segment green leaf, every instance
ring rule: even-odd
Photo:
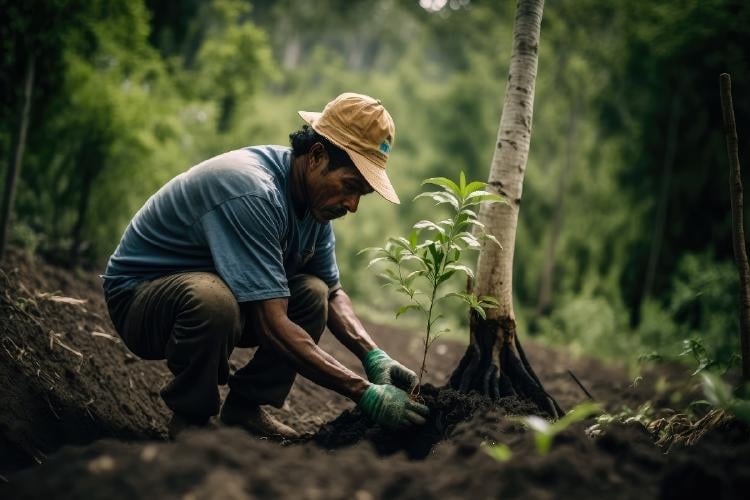
[[[422,276],[427,272],[424,270],[417,270],[408,274],[404,281],[407,285],[410,285],[413,281],[415,279],[420,276]]]
[[[506,462],[512,458],[512,451],[507,445],[500,443],[493,445],[487,445],[483,442],[482,448],[485,453],[495,460],[499,462]]]
[[[356,255],[358,256],[363,254],[375,251],[387,252],[384,248],[377,247],[367,247],[358,251]]]
[[[554,436],[550,434],[538,433],[534,436],[537,452],[541,455],[545,455],[549,452]]]
[[[473,210],[468,208],[462,208],[459,213],[459,215],[465,215],[472,218],[476,219],[478,218],[478,214]]]
[[[593,415],[602,413],[602,408],[598,404],[591,402],[586,402],[578,405],[573,408],[560,419],[552,424],[551,429],[556,433],[563,431],[571,425],[575,423],[586,419]]]
[[[423,310],[422,306],[417,304],[410,304],[400,307],[396,313],[396,318],[410,310],[414,309],[417,310]]]
[[[486,320],[486,314],[484,308],[479,305],[472,305],[471,308],[472,309],[477,312],[478,315],[484,320]]]
[[[481,240],[488,240],[493,242],[498,245],[498,246],[502,251],[503,247],[494,235],[489,234],[485,233],[481,233],[479,236]]]
[[[410,252],[412,251],[409,240],[403,237],[398,237],[394,238],[389,238],[389,242],[390,242]]]
[[[456,183],[449,179],[444,177],[437,177],[433,178],[429,178],[422,182],[422,185],[431,184],[436,185],[442,187],[456,196],[460,196],[461,192],[459,187]]]
[[[472,299],[474,295],[460,292],[450,292],[436,300],[442,300],[446,299],[450,297],[456,297],[471,306],[474,304]]]
[[[416,231],[412,231],[409,238],[409,245],[413,252],[416,249],[418,240],[417,241],[418,236],[418,232]]]
[[[465,192],[467,196],[468,195],[479,190],[484,190],[486,187],[488,185],[484,182],[477,181],[473,181],[473,182],[468,183],[465,188]]]
[[[717,407],[725,407],[732,398],[731,387],[718,376],[709,372],[702,372],[700,375],[704,394],[709,402]]]
[[[481,243],[479,242],[477,238],[469,233],[466,234],[458,237],[460,239],[466,243],[469,247],[474,248],[481,248]]]
[[[453,263],[452,263],[445,266],[446,271],[448,269],[464,272],[467,276],[469,276],[470,278],[474,278],[474,274],[472,270],[468,267],[465,265]]]
[[[442,252],[438,246],[434,242],[427,247],[433,259],[434,269],[438,269],[442,261],[442,256],[443,258]]]
[[[470,199],[472,204],[476,203],[477,201],[482,202],[507,202],[506,198],[502,196],[483,190],[478,190],[469,194],[466,198],[467,203]]]
[[[440,275],[437,281],[437,285],[441,284],[449,279],[454,275],[455,271],[444,272],[441,276]]]
[[[459,200],[456,196],[451,193],[447,191],[441,192],[432,192],[422,193],[416,196],[414,200],[425,197],[428,197],[432,199],[438,204],[448,203],[452,205],[457,212],[460,208]]]
[[[425,229],[430,230],[437,231],[444,235],[446,230],[433,222],[428,220],[421,220],[412,226],[415,229]]]
[[[369,261],[369,262],[367,265],[367,267],[371,267],[378,262],[383,261],[389,260],[391,258],[389,257],[378,257]]]
[[[387,281],[388,282],[393,282],[397,283],[399,282],[398,278],[394,278],[390,275],[384,272],[378,274],[378,277]]]
[[[492,296],[480,296],[478,299],[480,304],[484,306],[490,305],[494,307],[499,307],[499,300],[496,298]]]

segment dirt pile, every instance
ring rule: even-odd
[[[3,407],[0,413],[0,472],[44,461],[46,455],[64,444],[89,442],[102,437],[116,437],[122,439],[157,439],[166,435],[167,408],[160,401],[158,390],[168,373],[163,363],[144,362],[137,359],[121,344],[110,324],[97,284],[78,279],[72,274],[12,250],[0,272],[0,379],[0,399]]]
[[[307,499],[440,498],[741,498],[750,488],[750,437],[746,425],[714,430],[694,447],[676,449],[665,455],[641,426],[615,426],[597,440],[586,436],[582,422],[558,435],[548,455],[537,453],[533,434],[508,416],[535,413],[533,406],[511,397],[495,401],[442,388],[465,348],[447,341],[435,345],[422,395],[432,410],[427,426],[396,433],[369,424],[348,400],[299,378],[284,408],[273,412],[287,423],[309,434],[306,439],[284,445],[251,437],[239,430],[226,428],[188,432],[171,444],[163,441],[168,414],[157,394],[169,375],[163,363],[138,361],[119,343],[109,323],[96,278],[81,278],[15,252],[0,276],[0,347],[0,455],[5,472],[0,473],[0,498],[295,498]],[[666,378],[684,379],[675,370],[644,374],[644,382],[634,388],[622,370],[526,342],[527,353],[548,390],[568,409],[583,397],[566,372],[571,368],[600,402],[612,409],[671,398],[664,390]],[[419,366],[419,338],[385,326],[367,325],[379,345],[408,366]],[[354,370],[362,372],[358,360],[325,334],[321,346]],[[499,442],[509,446],[513,457],[501,463],[490,457],[483,446]],[[242,366],[253,354],[241,348],[232,355],[232,367]],[[685,388],[667,384],[671,390],[685,393]]]

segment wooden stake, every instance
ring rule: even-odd
[[[720,75],[720,91],[724,128],[726,138],[730,169],[729,182],[731,206],[733,246],[735,260],[738,270],[740,281],[740,337],[742,364],[742,377],[745,382],[750,381],[750,268],[745,245],[743,211],[743,192],[739,159],[738,154],[738,141],[731,92],[731,78],[729,74],[724,73]]]

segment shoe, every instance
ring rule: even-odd
[[[258,437],[273,439],[281,439],[286,440],[297,439],[301,437],[297,431],[279,421],[264,409],[260,406],[240,407],[225,403],[220,414],[220,419],[225,425],[239,427],[251,434]]]
[[[176,440],[179,435],[185,431],[191,429],[203,429],[211,427],[209,418],[201,419],[197,419],[185,416],[174,412],[167,426],[169,440],[173,441]]]

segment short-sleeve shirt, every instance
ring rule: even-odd
[[[204,161],[172,179],[150,198],[129,223],[103,274],[105,295],[108,301],[142,282],[177,272],[198,271],[215,272],[224,280],[239,302],[263,300],[290,296],[287,278],[303,271],[316,276],[332,287],[338,282],[339,273],[335,258],[335,239],[330,223],[318,223],[307,210],[301,218],[295,213],[290,192],[291,149],[279,146],[257,146],[229,152]]]

